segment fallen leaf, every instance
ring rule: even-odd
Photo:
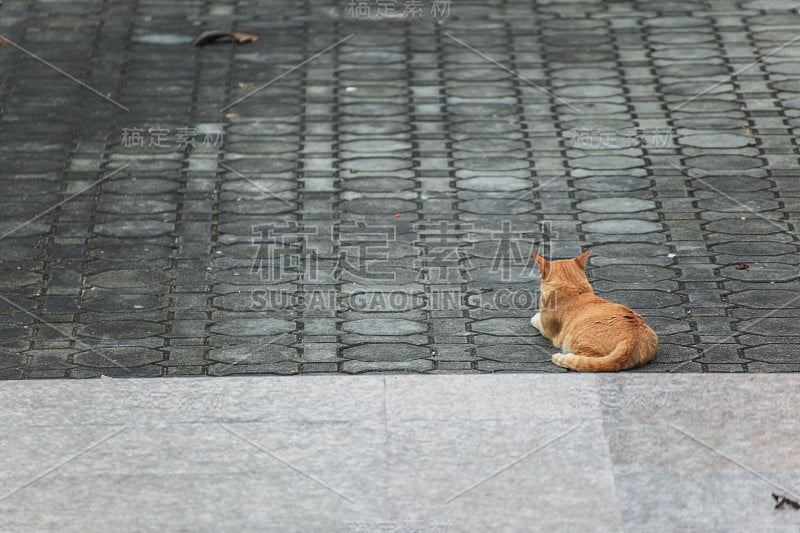
[[[259,37],[256,33],[243,31],[235,31],[231,34],[238,44],[249,43],[258,41]]]
[[[776,502],[775,509],[780,509],[784,507],[784,505],[788,505],[796,510],[800,509],[800,503],[797,502],[785,496],[780,496],[772,492],[772,497]]]
[[[738,270],[745,270],[749,268],[749,263],[739,262],[735,264],[735,268]]]
[[[240,115],[238,113],[230,112],[232,113],[228,113],[223,117],[227,120],[232,120],[238,118]]]
[[[0,38],[0,45],[4,45],[9,44],[10,41],[9,40],[4,38]]]
[[[254,86],[254,83],[250,82],[239,82],[238,85],[238,87],[242,89],[246,89]]]
[[[212,30],[201,33],[193,42],[194,46],[202,46],[213,43],[224,38],[228,38],[237,44],[251,43],[259,40],[259,36],[255,33],[243,31],[235,31],[231,32],[216,30]]]

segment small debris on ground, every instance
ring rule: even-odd
[[[193,42],[193,46],[202,46],[220,41],[221,39],[228,38],[237,44],[251,43],[259,40],[259,36],[255,33],[244,31],[234,31],[230,32],[217,30],[212,30],[201,33]]]
[[[749,268],[749,264],[744,262],[739,262],[735,264],[735,268],[738,270],[745,270]]]
[[[796,510],[800,509],[800,503],[789,498],[785,496],[780,496],[772,492],[772,497],[776,502],[775,509],[781,509],[787,505],[791,507]]]

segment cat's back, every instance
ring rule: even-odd
[[[574,317],[579,319],[588,320],[607,324],[621,330],[636,330],[644,328],[653,331],[646,323],[643,317],[632,309],[622,304],[608,300],[593,294],[585,302],[580,308],[580,313],[581,317]]]
[[[653,329],[648,326],[643,317],[625,305],[610,301],[595,295],[587,295],[565,325],[568,335],[572,341],[571,346],[581,344],[592,345],[599,353],[611,353],[615,347],[621,344],[627,344],[633,353],[646,358],[652,358],[656,351],[658,344],[658,338]]]

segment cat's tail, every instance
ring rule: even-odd
[[[565,354],[559,353],[552,355],[552,362],[558,366],[569,369],[586,372],[612,372],[629,369],[647,362],[652,359],[653,355],[637,354],[633,353],[636,348],[635,343],[631,342],[620,342],[610,354],[599,356],[590,356],[578,355],[571,353]]]

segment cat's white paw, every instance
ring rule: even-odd
[[[554,364],[560,367],[570,369],[573,368],[567,365],[567,360],[575,354],[565,352],[561,352],[552,355],[551,359]]]
[[[537,312],[531,319],[531,325],[536,329],[541,332],[541,324],[540,313]]]

